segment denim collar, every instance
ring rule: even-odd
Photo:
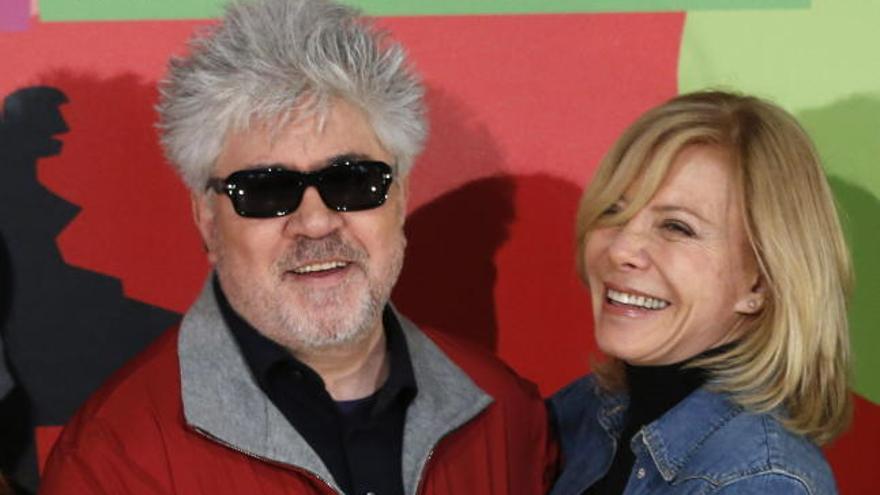
[[[714,391],[712,382],[692,393],[658,419],[642,428],[629,443],[639,463],[638,479],[644,481],[633,486],[629,493],[676,493],[707,490],[713,492],[723,486],[742,486],[742,493],[765,490],[775,482],[800,483],[811,493],[836,493],[832,474],[818,447],[806,438],[790,432],[776,419],[785,415],[782,408],[763,414],[752,414],[734,402],[730,394]],[[588,375],[568,385],[550,399],[550,408],[560,435],[564,468],[550,493],[556,495],[583,493],[607,472],[616,451],[630,404],[626,393],[609,393],[597,385],[595,375]]]
[[[624,427],[629,398],[626,393],[609,393],[601,388],[593,375],[588,375],[570,384],[555,394],[548,403],[560,440],[564,466],[549,495],[569,495],[573,493],[582,493],[606,473],[612,461],[621,434]]]
[[[601,386],[594,382],[593,384],[600,402],[600,407],[598,413],[598,420],[603,429],[614,438],[619,439],[626,424],[626,412],[629,406],[629,398],[628,394],[624,392],[610,393],[602,389]]]
[[[734,404],[726,394],[713,392],[701,387],[688,396],[658,419],[642,428],[632,441],[632,448],[637,452],[642,448],[640,444],[644,445],[661,475],[667,482],[675,479],[688,464],[694,454],[711,435],[743,411],[742,407]],[[627,393],[611,393],[600,391],[598,395],[601,405],[599,409],[598,420],[603,429],[614,438],[619,438],[624,426],[629,399]]]
[[[667,481],[675,479],[691,461],[693,456],[713,433],[720,429],[743,411],[742,407],[734,404],[726,394],[713,392],[701,387],[691,394],[657,420],[645,426],[633,440],[635,442],[640,437],[662,477]]]

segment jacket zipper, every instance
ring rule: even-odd
[[[421,484],[425,473],[433,456],[434,448],[432,447],[429,451],[425,461],[420,470],[416,485],[415,486],[414,495],[417,495],[421,493]],[[436,445],[447,435],[443,435],[435,444]]]
[[[296,472],[307,476],[317,480],[327,488],[331,492],[338,495],[344,495],[334,489],[330,483],[319,475],[305,469],[271,460],[240,448],[215,436],[204,430],[194,425],[189,427],[198,434],[211,441],[217,443],[246,456],[274,466],[280,467],[286,470]]]
[[[441,435],[433,445],[429,451],[425,461],[420,469],[418,478],[415,486],[414,495],[418,495],[421,494],[421,484],[428,467],[435,451],[435,447],[446,438],[466,425],[474,421],[479,417],[485,414],[486,409],[492,404],[490,403],[477,412],[477,413],[463,423]]]
[[[427,456],[419,472],[419,475],[415,486],[414,495],[418,495],[422,493],[421,490],[422,486],[421,485],[428,467],[435,451],[435,447],[446,438],[466,425],[469,424],[485,413],[486,408],[482,408],[478,413],[455,428],[446,432],[438,438],[429,451]]]

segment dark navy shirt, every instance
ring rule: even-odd
[[[407,407],[418,392],[406,342],[398,321],[389,307],[384,309],[383,322],[390,361],[390,373],[382,387],[369,397],[352,401],[334,401],[326,390],[323,380],[316,372],[292,356],[285,348],[260,334],[231,307],[215,279],[214,290],[223,316],[260,388],[322,459],[339,487],[348,494],[404,495],[401,468],[403,431]]]

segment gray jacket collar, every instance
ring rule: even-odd
[[[183,318],[179,336],[179,354],[183,410],[187,423],[198,431],[218,442],[252,457],[310,472],[337,491],[341,492],[319,457],[264,394],[255,381],[220,313],[209,279],[197,300]],[[403,442],[402,470],[405,493],[414,495],[432,449],[443,437],[472,419],[492,402],[492,398],[481,389],[411,322],[396,312],[406,339],[419,392],[407,410]]]

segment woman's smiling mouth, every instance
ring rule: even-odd
[[[607,288],[605,296],[607,302],[614,305],[620,305],[636,307],[641,309],[654,310],[660,310],[668,307],[671,303],[662,299],[649,296],[634,294]]]

